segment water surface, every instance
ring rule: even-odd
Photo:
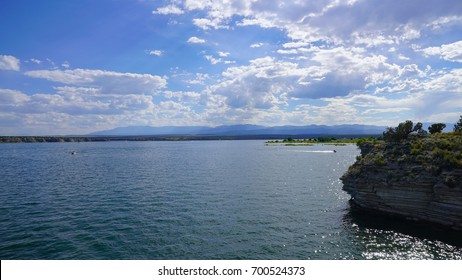
[[[420,232],[404,230],[398,226],[379,226],[352,212],[348,201],[350,197],[341,190],[342,185],[339,178],[360,153],[354,145],[336,147],[319,145],[298,147],[265,146],[263,141],[187,141],[181,142],[120,142],[9,144],[0,144],[0,259],[462,259],[462,248],[453,242]]]

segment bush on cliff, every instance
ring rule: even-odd
[[[361,150],[361,156],[357,158],[357,162],[366,165],[370,168],[374,166],[382,168],[385,165],[398,163],[399,164],[410,163],[416,166],[420,166],[424,169],[433,174],[438,174],[444,169],[449,170],[462,168],[462,133],[439,133],[443,128],[445,124],[437,124],[431,127],[431,135],[422,133],[420,123],[415,125],[410,121],[406,121],[393,128],[389,128],[383,133],[385,142],[378,141],[374,142],[363,139],[358,140],[358,145]]]

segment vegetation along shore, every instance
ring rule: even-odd
[[[329,145],[338,146],[342,146],[350,144],[356,144],[357,142],[368,141],[373,141],[379,139],[375,137],[360,138],[356,137],[344,138],[346,137],[339,137],[319,136],[319,137],[303,139],[294,139],[293,137],[289,137],[285,139],[281,140],[271,140],[264,143],[267,145],[273,145],[296,146],[311,146],[317,144]]]

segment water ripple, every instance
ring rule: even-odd
[[[378,226],[366,218],[351,212],[347,196],[341,189],[339,178],[353,161],[358,152],[355,146],[336,147],[336,153],[331,152],[331,147],[321,146],[294,147],[266,146],[260,141],[206,141],[202,142],[134,142],[9,144],[0,145],[0,259],[462,259],[462,247],[433,235],[423,235],[395,225]],[[75,155],[68,154],[71,150],[78,151]]]

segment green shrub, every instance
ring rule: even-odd
[[[359,138],[356,142],[356,144],[358,147],[363,143],[368,141],[368,139],[364,138]]]
[[[436,147],[432,152],[435,163],[446,167],[450,167],[455,168],[462,167],[462,161],[457,158],[455,153],[449,150],[444,150],[438,147]]]
[[[378,155],[374,157],[374,163],[377,165],[381,166],[385,165],[385,163],[384,159],[382,155]]]

